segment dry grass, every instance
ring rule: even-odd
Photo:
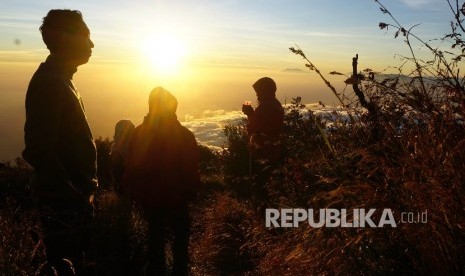
[[[196,275],[351,275],[408,274],[465,275],[465,117],[465,79],[459,69],[465,48],[465,42],[461,39],[463,14],[458,9],[454,14],[457,25],[442,43],[451,42],[461,51],[441,52],[421,40],[395,20],[395,24],[380,23],[380,27],[397,29],[395,36],[403,36],[411,50],[411,40],[418,39],[432,54],[430,62],[416,59],[414,53],[404,61],[413,63],[413,71],[405,74],[401,65],[397,76],[384,76],[371,70],[349,79],[363,94],[369,108],[376,108],[376,113],[362,112],[350,120],[336,119],[335,128],[324,130],[324,123],[314,115],[302,116],[300,99],[295,99],[285,120],[284,155],[280,165],[271,172],[264,189],[266,197],[257,195],[248,176],[247,140],[244,125],[229,126],[224,130],[229,140],[229,148],[219,155],[202,148],[202,179],[205,186],[198,199],[192,203],[191,274]],[[0,231],[3,239],[0,245],[0,271],[5,275],[32,275],[44,258],[42,249],[34,240],[37,219],[31,208],[28,184],[30,169],[20,160],[14,165],[8,165],[0,169]],[[146,226],[141,214],[109,188],[99,196],[95,232],[94,252],[98,253],[100,270],[103,274],[129,269],[140,273],[145,265]],[[397,223],[397,228],[312,228],[303,222],[298,228],[265,228],[264,208],[330,208],[351,210],[357,208],[392,209]],[[109,146],[109,139],[100,141],[99,176],[111,187],[111,180],[105,171]],[[428,213],[427,223],[409,224],[400,222],[400,212]],[[325,77],[325,82],[346,106],[359,107],[355,96],[338,93]],[[310,62],[309,69],[318,69],[301,50],[293,50]],[[385,7],[381,5],[382,11],[392,17]]]
[[[249,205],[234,198],[228,193],[218,193],[213,196],[208,206],[194,217],[194,224],[195,234],[191,244],[192,258],[195,264],[202,264],[204,273],[215,275],[215,274],[228,275],[244,273],[250,270],[252,266],[251,259],[251,252],[243,248],[245,242],[252,226],[257,221]]]

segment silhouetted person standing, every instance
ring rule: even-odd
[[[170,226],[174,235],[173,246],[173,275],[188,275],[189,215],[188,208],[188,203],[194,196],[200,185],[198,148],[194,135],[179,123],[176,116],[177,100],[171,93],[161,87],[157,87],[151,92],[149,100],[149,112],[143,123],[136,128],[130,141],[125,172],[123,176],[123,189],[130,192],[133,198],[143,209],[148,222],[149,246],[149,258],[148,275],[166,275],[165,244],[165,226]]]
[[[83,104],[80,96],[72,81],[73,74],[77,71],[77,67],[88,62],[94,45],[90,38],[90,32],[79,11],[67,10],[49,10],[40,28],[43,40],[50,52],[45,62],[41,64],[31,79],[27,92],[26,99],[25,146],[23,157],[34,167],[34,175],[31,184],[35,201],[40,215],[43,239],[46,250],[49,273],[56,273],[60,275],[74,275],[73,264],[77,274],[85,273],[83,269],[84,253],[90,246],[90,226],[93,210],[91,201],[97,185],[96,170],[96,152],[91,132],[87,122]]]
[[[270,175],[273,168],[279,159],[281,152],[280,136],[284,122],[284,110],[281,104],[276,98],[276,84],[270,77],[262,77],[252,85],[257,95],[258,105],[255,110],[249,105],[243,104],[242,111],[248,116],[247,130],[249,138],[250,170],[250,178],[255,180],[252,184],[252,195],[257,199],[262,201],[267,199],[267,194],[265,189],[265,185]]]
[[[122,178],[125,168],[125,163],[127,158],[130,139],[136,126],[129,120],[119,120],[115,126],[114,141],[112,146],[110,155],[111,159],[111,170],[114,181],[115,187],[114,187],[117,192],[121,192],[121,182]]]
[[[258,105],[255,110],[249,105],[243,105],[242,110],[248,117],[247,130],[249,137],[249,147],[253,158],[258,159],[265,159],[271,162],[274,162],[278,160],[280,153],[279,137],[281,133],[284,122],[284,110],[281,104],[276,98],[276,84],[270,77],[263,77],[254,83],[253,87],[257,95]]]

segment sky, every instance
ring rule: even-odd
[[[313,72],[306,71],[303,60],[290,52],[288,48],[298,45],[324,74],[334,70],[344,73],[351,72],[351,58],[358,53],[360,69],[369,68],[380,71],[400,64],[399,55],[408,55],[408,50],[401,38],[394,39],[392,29],[388,31],[378,29],[379,22],[394,23],[387,15],[381,13],[377,4],[372,0],[291,0],[287,1],[271,0],[161,1],[135,0],[131,1],[113,0],[63,0],[59,1],[45,0],[1,0],[0,21],[0,160],[8,160],[20,155],[23,146],[24,100],[28,82],[39,64],[49,55],[38,30],[42,19],[50,9],[63,8],[80,10],[90,30],[95,47],[89,63],[80,67],[73,78],[84,100],[90,126],[95,136],[112,137],[115,123],[120,119],[130,119],[138,125],[147,111],[147,96],[155,86],[162,86],[175,94],[179,102],[178,117],[182,122],[187,118],[204,121],[203,133],[208,133],[208,117],[221,122],[221,114],[236,114],[245,100],[254,102],[253,82],[263,76],[272,77],[278,84],[277,98],[284,103],[299,95],[307,103],[322,101],[328,104],[336,104],[336,100]],[[416,34],[426,40],[441,37],[450,30],[450,12],[446,0],[386,0],[382,2],[406,28],[420,23],[414,30]],[[328,77],[337,89],[344,89],[343,77]]]

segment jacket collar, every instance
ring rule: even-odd
[[[68,65],[66,62],[63,58],[59,56],[54,54],[50,54],[47,58],[43,65],[50,69],[54,70],[55,71],[62,76],[67,79],[72,79],[73,75],[77,72],[77,67]]]
[[[149,113],[145,116],[144,121],[143,123],[147,125],[152,127],[156,127],[161,125],[174,124],[179,124],[177,117],[175,113],[172,113],[160,115],[154,115]]]

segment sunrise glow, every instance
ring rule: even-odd
[[[147,39],[145,39],[142,45],[143,53],[143,57],[150,67],[158,73],[167,74],[173,74],[179,72],[181,68],[185,63],[185,59],[187,52],[187,48],[184,41],[174,34],[163,33],[150,34]]]
[[[377,4],[364,1],[340,1],[337,9],[331,1],[295,1],[291,3],[275,1],[265,3],[261,1],[155,1],[151,0],[125,1],[66,1],[66,5],[55,1],[26,1],[5,1],[0,18],[0,118],[9,118],[0,123],[0,161],[18,157],[23,148],[24,101],[29,80],[40,63],[46,59],[49,52],[44,44],[39,31],[42,19],[50,9],[65,8],[80,10],[91,32],[91,38],[95,45],[88,63],[79,67],[74,79],[86,106],[86,111],[94,136],[112,137],[115,123],[122,118],[128,118],[139,124],[146,113],[148,93],[156,86],[162,86],[174,93],[179,100],[178,115],[182,119],[187,114],[201,117],[205,110],[238,111],[246,99],[255,104],[255,95],[251,84],[260,77],[269,76],[278,83],[278,100],[289,103],[294,97],[301,96],[304,103],[323,102],[331,105],[337,100],[314,72],[308,71],[303,60],[287,49],[298,44],[325,76],[332,71],[350,74],[353,55],[359,54],[359,69],[368,68],[379,71],[396,66],[399,61],[397,54],[408,56],[409,52],[401,37],[394,39],[393,31],[379,30],[379,22],[391,22],[389,17],[381,13]],[[406,27],[422,23],[413,30],[426,41],[440,37],[450,30],[450,9],[446,1],[428,0],[398,0],[385,3]],[[331,82],[339,91],[346,87],[342,76],[328,76]]]

